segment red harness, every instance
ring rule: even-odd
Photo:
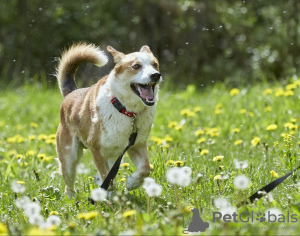
[[[124,114],[125,115],[129,117],[134,117],[136,114],[132,112],[127,111],[125,107],[116,97],[112,96],[112,100],[111,101],[113,105],[119,112]]]

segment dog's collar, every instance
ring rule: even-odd
[[[125,106],[114,96],[113,95],[111,101],[114,107],[121,113],[129,117],[135,117],[136,114],[132,112],[127,111]]]

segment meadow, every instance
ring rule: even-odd
[[[299,151],[300,78],[294,77],[284,81],[271,83],[263,83],[245,87],[230,88],[221,83],[208,87],[198,89],[190,84],[184,91],[169,90],[166,86],[161,89],[155,120],[149,139],[148,146],[151,168],[150,177],[160,186],[155,193],[145,186],[130,192],[126,191],[126,178],[136,169],[126,153],[117,176],[117,190],[112,198],[92,203],[89,199],[91,192],[98,187],[93,180],[96,170],[89,150],[85,151],[78,170],[76,186],[79,198],[70,201],[64,194],[64,183],[59,170],[55,148],[55,134],[59,121],[59,109],[62,99],[58,88],[44,88],[46,86],[28,85],[15,89],[8,89],[1,91],[0,96],[0,235],[58,235],[181,235],[191,221],[191,208],[198,207],[202,220],[209,223],[209,227],[202,235],[271,235],[275,234],[298,235],[300,231],[300,198],[299,194],[300,180],[297,172],[270,193],[253,203],[246,204],[247,198],[262,187],[300,165]],[[254,221],[244,222],[240,220],[228,222],[224,219],[213,220],[213,212],[219,212],[223,215],[246,212],[254,212]],[[175,180],[176,174],[171,177],[170,170],[179,172],[185,167],[189,176],[183,184]],[[287,217],[293,215],[297,222],[288,221]],[[262,222],[258,218],[264,214],[267,220]],[[276,220],[268,216],[268,212],[277,216]],[[36,219],[29,216],[38,212]]]

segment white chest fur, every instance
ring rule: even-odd
[[[102,131],[100,135],[100,151],[102,156],[106,158],[110,158],[115,159],[121,154],[129,143],[129,137],[133,131],[132,118],[129,117],[121,113],[112,105],[111,100],[111,94],[108,94],[106,89],[104,87],[100,89],[97,99],[97,105],[99,109],[99,114],[98,114],[105,131]],[[155,113],[155,106],[151,107],[146,107],[144,111],[136,115],[136,123],[138,135],[135,144],[144,143],[147,141],[150,132],[154,117]]]

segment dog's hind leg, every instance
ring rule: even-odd
[[[147,147],[146,143],[144,143],[139,145],[135,145],[130,148],[129,148],[128,152],[132,161],[133,161],[135,165],[137,170],[129,177],[127,179],[127,189],[130,190],[137,188],[142,185],[144,178],[149,176],[150,172],[150,167],[148,157]]]
[[[114,163],[115,162],[111,162],[104,159],[100,153],[99,149],[91,149],[92,154],[94,159],[94,162],[97,168],[98,172],[98,173],[94,178],[95,183],[100,187],[108,174],[110,169]],[[109,186],[108,191],[111,191],[115,189],[116,185],[116,181],[114,180],[112,185]]]
[[[67,127],[60,124],[57,133],[56,137],[57,147],[56,146],[58,155],[61,165],[62,174],[66,185],[65,188],[65,195],[67,195],[69,199],[77,197],[76,196],[75,188],[74,188],[76,173],[76,167],[79,162],[80,158],[82,155],[82,144],[78,140],[75,134],[72,134],[70,130]]]

